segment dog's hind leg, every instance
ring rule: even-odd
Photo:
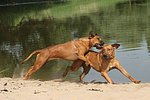
[[[33,68],[35,66],[29,67],[31,68],[27,71],[30,72]],[[24,77],[28,76],[27,75],[27,74],[28,73],[24,74]]]
[[[72,65],[73,66],[68,66],[63,74],[63,77],[65,77],[70,69],[72,71],[77,71],[81,66],[84,61],[83,61],[79,59],[75,61],[74,61]]]
[[[35,66],[30,67],[30,68],[26,74],[25,76],[27,77],[23,80],[27,80],[31,75],[32,74],[42,67],[43,66],[45,65],[48,60],[49,56],[47,55],[45,54],[47,53],[43,54],[45,53],[41,54],[38,54],[37,57],[36,61],[34,65]]]
[[[82,84],[83,82],[84,84],[83,79],[86,74],[88,74],[89,70],[90,72],[91,66],[90,65],[88,66],[85,65],[85,63],[82,64],[83,68],[83,72],[80,76],[80,81]]]

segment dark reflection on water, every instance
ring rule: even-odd
[[[150,27],[150,12],[149,14],[150,9],[149,4],[144,4],[138,5],[131,5],[129,6],[125,4],[121,7],[116,4],[116,6],[108,7],[107,9],[103,9],[99,8],[99,11],[87,14],[81,15],[76,14],[75,16],[71,17],[62,18],[60,19],[52,17],[52,15],[44,16],[44,14],[42,18],[37,17],[39,12],[45,9],[51,9],[48,6],[44,9],[44,3],[41,7],[34,5],[34,7],[38,7],[37,9],[29,10],[21,12],[21,10],[15,15],[14,13],[11,17],[7,17],[16,11],[16,6],[12,7],[7,7],[9,8],[7,11],[6,7],[1,7],[1,12],[0,21],[0,57],[0,77],[10,77],[19,78],[23,76],[34,63],[36,55],[35,55],[29,60],[25,64],[21,65],[20,64],[29,54],[35,50],[40,49],[46,48],[46,47],[66,42],[71,40],[76,39],[83,37],[87,37],[90,30],[92,30],[99,35],[106,44],[119,43],[122,45],[116,52],[117,58],[130,75],[134,77],[135,79],[142,80],[142,82],[150,82],[149,76],[150,66]],[[35,73],[29,78],[36,79],[47,80],[51,79],[62,78],[62,74],[68,65],[72,65],[72,61],[56,60],[50,61],[43,67]],[[125,77],[116,70],[112,70],[109,74],[113,81],[118,83],[121,82],[130,82],[130,80]],[[83,79],[89,82],[94,80],[99,81],[105,81],[98,72],[96,72],[92,69],[88,75]],[[66,80],[75,81],[79,80],[79,76],[82,71],[82,67],[76,72],[69,72],[67,76],[62,79]],[[38,12],[31,15],[25,15],[28,11],[33,12]],[[19,22],[15,22],[17,18],[21,18]],[[94,48],[93,47],[92,50],[99,51]],[[26,8],[26,4],[25,6],[19,8]]]

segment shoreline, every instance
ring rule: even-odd
[[[36,1],[38,2],[34,1],[36,2],[32,1],[34,2],[19,2],[7,4],[0,4],[0,7],[11,6],[16,6],[20,5],[18,6],[22,5],[26,5],[29,4],[27,5],[32,4],[38,4],[45,3],[58,2],[63,2],[61,1]]]
[[[118,99],[125,100],[130,99],[134,100],[134,99],[138,100],[145,99],[143,100],[148,100],[150,97],[150,83],[141,83],[137,84],[131,83],[108,84],[94,83],[88,83],[84,84],[77,82],[73,82],[58,80],[60,79],[47,81],[29,80],[26,81],[21,79],[4,78],[0,78],[0,99],[3,100],[25,100],[29,99],[29,100],[33,99],[40,100],[42,99],[47,100],[92,100],[90,99],[95,100],[102,99],[100,100]]]

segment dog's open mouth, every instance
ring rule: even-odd
[[[104,44],[103,40],[100,44],[97,43],[93,46],[97,47],[100,47],[104,45]]]

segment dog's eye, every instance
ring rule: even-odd
[[[109,52],[111,49],[108,49]]]
[[[98,37],[97,40],[100,40]]]

